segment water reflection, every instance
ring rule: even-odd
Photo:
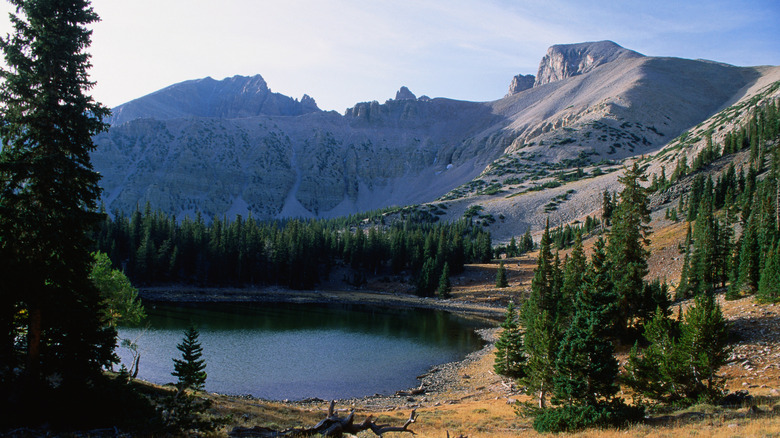
[[[183,331],[191,321],[199,327],[208,373],[206,390],[234,394],[248,394],[269,399],[336,398],[360,397],[377,393],[388,393],[418,385],[415,377],[436,364],[457,360],[482,346],[474,330],[482,324],[446,312],[424,309],[395,309],[346,304],[232,303],[161,305],[147,306],[151,329],[145,332],[137,328],[120,328],[120,337],[132,339],[141,336],[138,342],[142,353],[139,377],[157,383],[171,382],[172,358],[181,356],[174,346],[181,341]],[[124,363],[129,363],[129,351],[119,351]]]

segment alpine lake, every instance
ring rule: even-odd
[[[145,303],[147,319],[143,328],[119,327],[119,338],[135,342],[141,355],[138,378],[157,384],[173,383],[173,358],[182,359],[178,347],[190,323],[198,327],[207,375],[205,389],[210,392],[234,395],[247,395],[268,400],[339,399],[357,398],[379,394],[385,395],[419,386],[418,376],[427,372],[435,365],[461,360],[485,344],[474,330],[488,326],[482,322],[441,310],[381,307],[353,304],[302,304],[263,303]],[[120,345],[116,350],[123,364],[129,368],[132,362],[132,351]]]

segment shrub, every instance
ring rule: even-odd
[[[588,428],[601,427],[618,427],[641,420],[644,416],[644,406],[629,406],[619,401],[612,402],[593,405],[572,405],[543,410],[534,419],[533,426],[536,431],[541,433],[550,432],[554,433],[565,432],[572,432]]]

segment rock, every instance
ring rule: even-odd
[[[504,97],[508,97],[526,90],[532,88],[534,84],[535,80],[535,75],[524,75],[520,74],[515,76],[514,76],[510,84],[508,94]]]
[[[626,57],[642,57],[639,53],[626,49],[610,41],[601,41],[576,44],[562,45],[555,45],[549,48],[546,54],[541,61],[534,85],[534,87],[557,81],[589,72],[602,65]]]
[[[402,86],[396,94],[395,100],[417,100],[416,96],[405,86]]]

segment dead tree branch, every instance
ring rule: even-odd
[[[354,424],[354,410],[345,418],[340,417],[335,411],[335,400],[330,402],[327,417],[311,428],[293,428],[280,431],[258,426],[250,428],[242,427],[236,427],[228,434],[232,437],[272,438],[287,437],[305,437],[319,435],[330,437],[341,437],[345,434],[355,435],[360,432],[370,430],[379,437],[388,432],[407,432],[414,435],[413,431],[407,428],[415,422],[417,417],[416,410],[412,410],[408,419],[403,426],[392,426],[385,424],[377,424],[370,416],[361,423]]]

